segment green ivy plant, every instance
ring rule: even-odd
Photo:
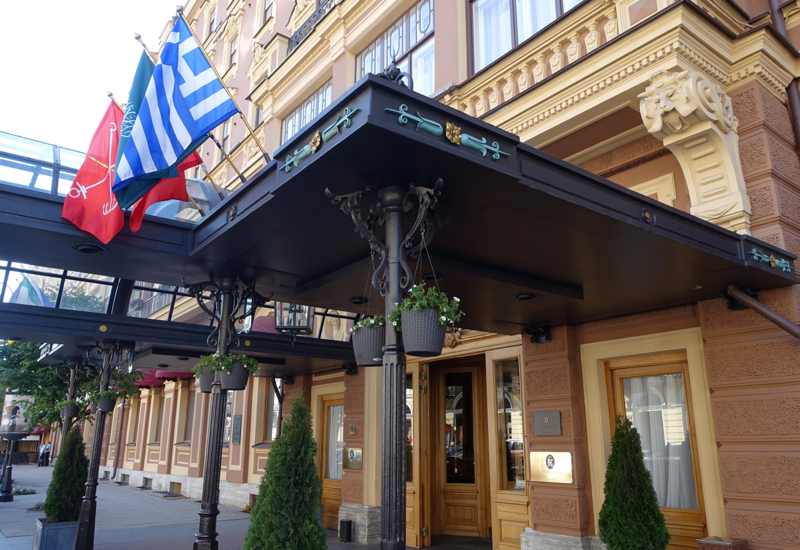
[[[384,326],[386,322],[385,320],[385,316],[379,315],[375,316],[368,316],[357,322],[353,326],[350,330],[351,333],[362,327],[373,328]]]
[[[100,397],[106,398],[111,400],[116,401],[125,397],[129,394],[128,393],[119,389],[116,388],[98,392],[96,391],[89,393],[87,400],[91,403],[96,403]]]
[[[224,355],[214,354],[212,355],[202,356],[192,370],[196,377],[198,378],[202,369],[208,367],[212,374],[219,372],[223,372],[230,373],[235,362],[240,362],[251,375],[259,369],[258,361],[254,358],[243,355]]]
[[[447,295],[434,287],[426,288],[424,283],[413,286],[411,294],[395,307],[390,316],[391,323],[398,331],[402,331],[401,316],[402,311],[420,311],[424,309],[433,309],[439,313],[438,323],[442,326],[458,322],[464,314],[459,307],[460,299],[456,297],[450,299]]]

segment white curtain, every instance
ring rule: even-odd
[[[682,374],[675,374],[627,379],[623,380],[626,413],[640,433],[646,466],[651,473],[660,507],[697,510],[697,504],[687,412]]]
[[[343,405],[333,406],[328,408],[327,445],[327,455],[325,459],[325,478],[338,480],[342,480],[343,468],[342,456],[343,450],[343,436],[344,420]]]
[[[517,34],[517,42],[521,43],[556,19],[555,0],[516,0]]]
[[[512,46],[510,0],[476,0],[473,4],[473,21],[475,56],[475,71],[479,70],[510,50]]]

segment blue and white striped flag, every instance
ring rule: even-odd
[[[113,189],[122,208],[128,208],[151,189],[162,178],[177,177],[177,165],[204,141],[208,132],[238,112],[236,105],[230,98],[183,19],[179,18],[167,40],[149,83],[130,136],[117,167]]]

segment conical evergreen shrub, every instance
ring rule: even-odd
[[[276,438],[268,458],[265,473],[261,481],[257,501],[251,513],[251,520],[244,546],[244,550],[322,550],[326,548],[327,532],[320,524],[318,513],[322,487],[315,461],[317,446],[313,436],[310,410],[300,395],[291,404],[291,417],[283,423],[281,436]]]
[[[85,485],[88,475],[89,460],[85,454],[85,446],[79,426],[74,426],[65,439],[57,460],[42,508],[49,523],[78,521],[82,502],[85,491]]]
[[[617,414],[615,431],[613,435],[611,453],[608,463],[604,488],[605,499],[599,514],[599,527],[600,537],[609,550],[664,550],[670,539],[658,502],[651,475],[645,465],[640,436],[630,419]]]

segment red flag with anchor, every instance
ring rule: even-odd
[[[112,100],[100,124],[94,134],[84,161],[76,175],[64,202],[62,216],[80,228],[92,234],[106,245],[120,230],[124,223],[124,217],[112,189],[119,136],[124,113]]]

